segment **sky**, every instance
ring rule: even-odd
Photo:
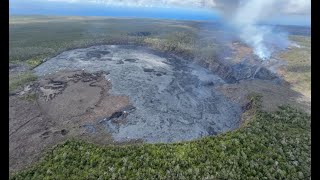
[[[163,18],[168,19],[201,20],[218,21],[229,17],[241,7],[241,0],[27,0],[9,0],[9,11],[10,15],[29,15],[33,14],[42,15],[57,15],[90,16],[102,16],[125,17]],[[264,23],[275,24],[298,25],[311,26],[311,5],[310,0],[278,0],[273,2],[272,7],[265,13],[259,13],[259,21]],[[253,4],[260,4],[264,2],[271,2],[273,1],[259,0],[243,0]]]

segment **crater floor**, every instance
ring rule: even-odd
[[[51,74],[64,70],[84,70],[90,72],[106,71],[105,77],[112,85],[112,89],[109,93],[116,96],[128,96],[132,107],[102,119],[95,119],[84,125],[86,127],[90,127],[87,133],[95,133],[95,128],[99,127],[112,134],[115,141],[125,141],[133,139],[141,139],[144,141],[152,143],[157,142],[172,142],[195,139],[204,136],[213,135],[233,129],[239,126],[240,121],[241,109],[240,105],[227,99],[223,94],[213,88],[216,86],[225,83],[220,77],[197,65],[184,60],[178,59],[171,55],[159,53],[143,47],[129,46],[104,45],[67,51],[47,61],[34,69],[35,73],[40,76]],[[119,119],[122,120],[119,124]]]

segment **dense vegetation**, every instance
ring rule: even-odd
[[[195,141],[169,144],[152,144],[117,146],[106,146],[104,147],[77,140],[69,140],[62,144],[58,145],[48,152],[44,158],[37,164],[17,174],[11,175],[10,179],[122,179],[230,179],[234,180],[241,179],[255,180],[266,179],[309,179],[311,174],[311,124],[310,115],[301,112],[295,109],[288,107],[281,107],[277,112],[271,113],[262,112],[258,109],[259,101],[254,97],[254,105],[252,110],[256,111],[253,119],[243,127],[235,131],[229,132],[213,137],[206,137]]]
[[[71,49],[90,46],[100,44],[131,44],[142,45],[147,44],[152,45],[159,50],[170,50],[174,51],[173,47],[178,51],[188,50],[194,46],[197,38],[196,32],[198,31],[197,22],[181,21],[167,21],[151,19],[139,19],[139,21],[133,21],[130,19],[122,19],[92,18],[94,19],[86,18],[68,17],[68,18],[33,16],[28,17],[18,16],[11,16],[9,22],[10,22],[9,61],[12,63],[19,63],[26,62],[32,66],[38,65],[44,59],[48,57],[54,56],[66,50]],[[41,22],[42,18],[46,23]]]
[[[212,39],[214,35],[220,32],[217,28],[207,29],[203,22],[191,21],[180,21],[152,19],[139,19],[139,21],[132,21],[132,19],[123,19],[105,18],[93,17],[95,18],[67,17],[63,18],[59,17],[27,16],[11,16],[9,21],[10,23],[9,63],[25,63],[33,67],[37,66],[45,59],[56,55],[66,50],[102,44],[125,44],[144,45],[160,51],[172,52],[178,55],[191,58],[197,57],[197,59],[214,59],[217,53],[225,48]]]

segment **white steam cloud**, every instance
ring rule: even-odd
[[[254,49],[254,53],[262,59],[269,59],[273,51],[273,47],[283,48],[287,47],[290,43],[285,33],[279,33],[273,32],[272,28],[268,26],[264,26],[258,25],[262,21],[277,15],[286,14],[301,14],[306,15],[310,14],[310,10],[311,6],[310,1],[306,0],[245,0],[241,1],[233,0],[216,0],[217,6],[221,8],[219,9],[229,23],[238,30],[239,36],[242,40]]]
[[[275,6],[278,0],[250,0],[240,2],[234,14],[231,18],[231,24],[239,30],[240,38],[254,49],[254,53],[262,59],[267,59],[271,57],[272,52],[270,47],[266,47],[268,46],[267,40],[271,39],[275,35],[272,31],[268,26],[258,26],[257,23],[266,16],[271,15],[277,6]],[[287,40],[286,36],[282,37],[280,35],[280,40],[288,41]],[[277,43],[273,45],[278,45]]]
[[[193,7],[202,8],[206,7],[207,8],[211,8],[215,7],[215,1],[213,0],[51,0],[54,1],[69,1],[86,2],[102,4],[108,5],[125,6],[146,7]]]

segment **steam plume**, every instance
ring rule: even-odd
[[[254,53],[262,59],[269,59],[273,51],[273,47],[284,48],[289,45],[289,41],[285,33],[274,32],[270,26],[263,26],[258,24],[267,19],[273,16],[284,14],[306,14],[310,13],[310,2],[303,0],[258,0],[245,0],[241,1],[235,0],[216,0],[217,7],[218,7],[223,15],[229,23],[235,27],[239,34],[239,37],[246,43],[254,49]]]

